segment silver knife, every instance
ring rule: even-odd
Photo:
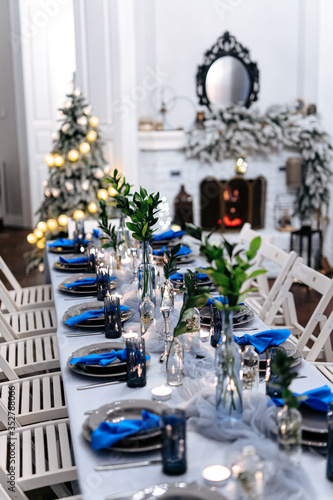
[[[157,465],[162,464],[162,460],[160,459],[156,459],[154,460],[138,461],[134,462],[130,462],[118,464],[109,464],[97,466],[95,468],[96,471],[115,470],[130,468],[142,467],[152,465]]]
[[[93,388],[102,387],[106,386],[121,383],[126,381],[124,380],[116,380],[118,381],[114,381],[97,384],[92,384],[88,385],[80,386],[77,387],[77,390],[83,390]]]
[[[74,337],[91,336],[100,335],[104,335],[104,332],[92,332],[90,333],[82,333],[72,334],[68,334],[65,336],[69,338]]]

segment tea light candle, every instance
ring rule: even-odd
[[[151,390],[152,398],[156,400],[163,401],[170,399],[172,394],[172,390],[171,388],[164,385],[162,385],[157,387],[156,387]]]
[[[225,466],[219,465],[213,465],[207,467],[203,469],[202,474],[203,478],[207,485],[212,486],[220,486],[224,484],[230,478],[231,474],[231,470]]]
[[[199,335],[200,333],[200,340],[203,342],[207,342],[210,336],[210,335],[209,331],[204,330],[200,330]]]
[[[135,332],[132,332],[130,329],[130,331],[126,333],[127,332],[123,332],[122,335],[123,339],[125,340],[131,338],[138,338],[139,336],[139,334]]]

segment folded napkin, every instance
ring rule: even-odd
[[[170,279],[172,280],[179,281],[183,281],[184,275],[181,273],[178,272],[171,275],[170,274]],[[208,277],[206,274],[202,273],[197,273],[196,276],[198,280],[200,280],[208,278]]]
[[[87,263],[87,257],[85,256],[76,257],[72,258],[64,258],[63,256],[59,256],[59,262],[62,263],[70,264],[81,263]]]
[[[136,434],[141,431],[159,427],[160,418],[159,417],[144,410],[142,413],[142,419],[124,420],[118,423],[104,422],[101,423],[98,428],[93,431],[91,443],[94,450],[99,450],[105,448],[109,448],[117,442],[131,435]]]
[[[226,297],[222,296],[215,296],[217,297],[210,298],[209,297],[206,305],[214,305],[215,301],[218,301],[222,303],[223,304],[228,304],[228,299]]]
[[[185,231],[176,231],[170,230],[163,233],[154,235],[152,238],[152,241],[155,242],[163,240],[166,240],[173,239],[181,237],[185,235]]]
[[[187,255],[193,252],[192,251],[192,250],[186,246],[182,246],[176,255],[179,256]],[[161,249],[157,250],[153,250],[153,255],[159,256],[163,256],[164,254],[165,247],[164,245]]]
[[[73,358],[70,360],[70,364],[73,365],[80,363],[85,365],[94,364],[98,364],[101,366],[106,366],[111,363],[117,359],[121,361],[126,361],[126,349],[117,351],[113,350],[105,353],[94,354],[90,354],[85,356]]]
[[[280,345],[282,343],[289,337],[291,333],[290,330],[284,329],[278,329],[274,330],[269,330],[257,333],[252,335],[246,334],[241,337],[234,335],[235,342],[241,345],[245,345],[249,344],[253,345],[258,353],[262,353],[267,347]]]
[[[294,393],[295,396],[306,396],[307,399],[300,402],[305,404],[315,410],[320,411],[328,412],[330,403],[333,402],[333,394],[328,386],[324,384],[324,386],[301,393]],[[272,400],[276,406],[281,406],[284,404],[282,399],[272,398]]]
[[[68,289],[79,286],[84,285],[92,285],[96,284],[97,280],[96,275],[95,277],[79,279],[71,283],[64,283],[64,286]],[[116,279],[115,277],[110,276],[110,281],[112,281]]]
[[[103,231],[102,231],[98,229],[93,229],[93,233],[92,233],[94,238],[99,238],[99,236],[103,234]]]
[[[96,318],[104,314],[104,307],[98,310],[90,310],[83,313],[79,315],[71,317],[65,321],[65,324],[69,326],[73,326],[77,324],[86,320]],[[121,312],[126,311],[131,308],[121,305],[120,308]]]
[[[60,238],[54,241],[48,242],[47,241],[47,246],[52,247],[56,247],[60,246],[64,247],[68,246],[73,246],[74,244],[74,239]],[[84,240],[84,243],[87,244],[90,242],[88,240]]]

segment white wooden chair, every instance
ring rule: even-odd
[[[2,313],[0,310],[0,341],[2,336],[4,340],[8,341],[31,336],[57,332],[57,323],[56,312],[54,308],[44,308],[40,309],[11,313]]]
[[[9,471],[11,443],[15,443],[15,494],[8,491],[10,496],[19,500],[28,500],[24,492],[47,486],[55,487],[69,481],[76,481],[77,473],[71,439],[69,422],[68,418],[46,423],[41,423],[15,429],[14,436],[8,431],[0,432],[0,482],[6,485]]]
[[[313,345],[310,349],[307,355],[306,360],[312,364],[333,384],[333,362],[322,361],[318,361],[321,352],[325,345],[329,342],[331,343],[331,334],[333,330],[333,310],[328,319],[325,323],[316,340]]]
[[[6,310],[10,312],[21,311],[23,310],[54,306],[53,291],[51,285],[37,285],[23,288],[18,282],[13,274],[5,263],[0,255],[0,270],[7,279],[13,289],[9,291],[1,280],[0,283],[0,293],[1,309],[2,311]]]
[[[23,339],[16,340],[0,344],[0,381],[7,380],[15,380],[19,377],[29,376],[50,370],[59,369],[59,355],[56,334],[46,334],[48,335],[39,336]]]
[[[317,340],[315,333],[316,328],[319,327],[320,331],[324,328],[327,318],[325,315],[327,307],[331,303],[333,296],[333,280],[313,269],[303,264],[301,258],[297,258],[282,286],[278,294],[264,320],[267,325],[273,326],[277,314],[282,306],[286,321],[284,326],[290,329],[292,333],[290,338],[298,347],[302,352],[306,358],[310,350],[307,345],[310,340],[315,343]],[[299,324],[294,299],[291,289],[294,280],[301,282],[319,293],[321,297],[315,309],[305,327]],[[331,362],[333,361],[332,347],[328,339],[322,346],[324,353],[325,360]]]
[[[256,277],[250,282],[246,282],[246,287],[251,286],[258,286],[258,292],[253,295],[249,295],[246,302],[263,321],[270,310],[285,280],[297,257],[297,253],[293,251],[288,253],[277,247],[268,241],[267,240],[263,240],[257,254],[254,269],[269,269],[272,264],[274,265],[276,269],[279,269],[278,274],[271,287],[267,289],[268,281],[265,273]],[[283,316],[283,307],[277,313]]]
[[[8,428],[8,411],[12,411],[15,416],[16,422],[16,426],[23,426],[67,417],[67,411],[61,371],[56,372],[4,382],[0,384],[0,423],[2,423],[4,428]],[[13,407],[8,403],[13,402]]]

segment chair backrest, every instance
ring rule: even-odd
[[[0,333],[5,340],[7,341],[16,340],[19,338],[7,320],[4,314],[0,311]]]
[[[10,312],[15,312],[19,311],[19,309],[17,305],[10,295],[7,289],[2,281],[0,279],[0,301],[5,305],[6,309]]]
[[[20,284],[18,282],[15,277],[6,264],[1,256],[0,257],[0,270],[5,276],[14,290],[20,290],[21,288]]]
[[[333,311],[332,311],[320,332],[316,340],[313,344],[306,356],[307,361],[316,361],[320,353],[326,344],[326,343],[331,341],[331,334],[333,330]]]

